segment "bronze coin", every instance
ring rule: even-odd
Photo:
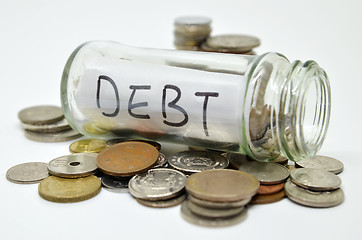
[[[105,149],[97,155],[97,164],[99,169],[103,172],[109,175],[116,176],[130,176],[147,171],[149,169],[156,163],[159,155],[157,149],[151,145],[143,142],[131,141],[133,142],[125,142],[113,145]]]
[[[153,141],[146,140],[130,139],[118,138],[114,138],[116,139],[111,139],[107,141],[106,142],[107,146],[111,146],[118,143],[125,142],[135,141],[147,143],[153,146],[158,150],[162,149],[161,148],[161,144],[157,142]]]
[[[266,185],[260,184],[260,186],[258,190],[258,194],[263,195],[267,195],[276,193],[280,191],[284,188],[285,183],[283,181],[283,183],[271,185]]]
[[[282,191],[277,192],[277,193],[265,195],[260,195],[258,194],[253,197],[250,203],[253,204],[264,204],[273,203],[281,200],[285,197],[285,193],[283,189]]]

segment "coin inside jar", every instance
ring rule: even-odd
[[[72,143],[69,147],[70,152],[73,153],[84,153],[82,152],[98,153],[100,152],[107,147],[106,143],[104,140],[96,139],[83,139]]]

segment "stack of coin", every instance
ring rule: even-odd
[[[28,139],[40,142],[57,142],[68,141],[77,138],[81,137],[82,135],[72,129],[64,117],[63,111],[60,107],[54,106],[45,105],[43,106],[35,106],[27,108],[22,110],[18,113],[18,117],[22,123],[22,125],[25,131],[25,135]]]
[[[174,26],[175,27],[174,32],[175,39],[174,44],[177,49],[182,50],[198,50],[201,45],[207,38],[211,32],[211,19],[206,17],[194,16],[185,16],[183,17],[179,17],[175,19]]]
[[[259,181],[253,176],[247,173],[235,170],[227,169],[218,169],[214,170],[208,170],[193,174],[187,180],[185,188],[189,195],[188,200],[183,203],[181,207],[181,214],[184,219],[194,224],[205,226],[224,226],[233,225],[242,221],[246,216],[246,210],[245,206],[256,193],[259,187]]]
[[[298,168],[291,171],[290,178],[285,185],[285,191],[288,198],[297,203],[305,206],[314,207],[332,207],[337,205],[343,202],[344,198],[344,191],[340,188],[341,180],[338,176],[331,172],[310,168]]]
[[[312,168],[326,171],[338,174],[342,172],[344,168],[344,164],[340,161],[334,158],[329,157],[325,156],[317,155],[315,156],[310,158],[306,158],[295,163],[296,168]]]

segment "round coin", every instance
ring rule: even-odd
[[[107,147],[106,143],[104,140],[96,139],[83,139],[73,142],[69,147],[69,149],[71,153],[85,153],[83,152],[98,153],[100,152]]]
[[[37,162],[28,162],[30,163],[25,163],[16,165],[12,167],[8,170],[6,174],[6,178],[11,182],[15,183],[24,184],[37,183],[49,176],[49,175],[47,167],[47,163]]]
[[[189,194],[188,196],[188,200],[202,207],[209,208],[216,208],[220,209],[235,208],[239,207],[244,206],[250,202],[251,198],[246,198],[240,201],[230,202],[216,202],[199,199]]]
[[[233,153],[227,153],[226,157],[229,161],[230,162],[230,166],[234,169],[238,170],[240,166],[251,161],[255,161],[251,159],[246,155],[245,154]]]
[[[309,158],[304,159],[297,162],[294,164],[298,167],[305,168],[312,168],[331,172],[337,174],[342,172],[344,168],[344,164],[340,161],[336,159],[330,157],[317,155],[316,156]]]
[[[157,149],[151,145],[143,142],[131,141],[133,142],[125,142],[116,144],[109,147],[104,150],[98,154],[97,161],[98,168],[103,172],[109,175],[116,176],[132,176],[142,172],[144,172],[151,168],[157,161],[159,155]]]
[[[285,192],[288,198],[297,203],[305,206],[314,207],[332,207],[338,205],[344,201],[344,193],[342,189],[339,189],[331,191],[312,191],[298,186],[288,180],[285,185]]]
[[[48,169],[50,173],[56,176],[68,178],[73,178],[82,177],[90,175],[97,170],[97,166],[96,162],[97,154],[93,153],[78,153],[74,154],[63,156],[54,159],[48,163]]]
[[[143,140],[131,139],[121,138],[117,138],[115,139],[111,139],[106,141],[107,146],[112,146],[112,145],[124,142],[130,142],[135,141],[147,143],[153,146],[158,150],[162,149],[161,148],[161,144],[157,142],[153,141]]]
[[[239,214],[244,208],[244,206],[232,208],[226,208],[222,209],[218,208],[208,208],[197,205],[190,201],[187,201],[188,207],[192,213],[204,217],[215,218],[226,217],[230,217]]]
[[[205,170],[216,169],[222,169],[228,167],[229,161],[225,157],[215,152],[211,151],[184,151],[172,155],[168,157],[168,162],[170,166],[176,169],[187,173],[191,173],[200,172]]]
[[[261,184],[258,190],[258,194],[261,195],[267,195],[276,193],[280,191],[284,188],[285,183],[283,181],[283,183],[271,185],[265,185]]]
[[[260,45],[260,41],[257,37],[245,35],[219,35],[217,36],[209,37],[206,42],[207,46],[211,47],[212,48],[225,49],[229,49],[234,51],[243,52],[247,52]]]
[[[154,168],[159,168],[164,167],[167,163],[167,158],[164,154],[159,152],[159,154],[156,165],[155,164]]]
[[[164,200],[159,200],[153,201],[141,199],[136,199],[138,203],[148,207],[159,208],[166,208],[176,206],[182,203],[186,198],[186,194],[182,194],[180,195],[170,199]]]
[[[82,136],[81,134],[72,129],[69,130],[68,130],[57,132],[48,132],[44,133],[29,131],[30,130],[25,130],[25,135],[28,139],[39,142],[45,142],[49,143],[54,142],[58,142],[69,141],[78,138]]]
[[[227,169],[219,169],[215,170],[209,170],[198,173],[193,174],[188,178],[185,186],[187,191],[194,196],[200,199],[211,201],[220,202],[231,202],[240,201],[244,199],[249,198],[256,194],[259,187],[259,181],[253,176],[245,172],[235,170]]]
[[[264,195],[258,194],[253,197],[250,203],[253,204],[267,204],[276,202],[282,200],[285,196],[285,191],[283,190],[280,191],[272,194]]]
[[[108,190],[115,192],[122,193],[129,192],[128,185],[130,178],[131,177],[116,177],[118,178],[108,175],[104,174],[101,178],[102,185]]]
[[[31,107],[21,110],[18,114],[18,118],[19,118],[21,122],[29,124],[44,124],[53,123],[61,120],[65,117],[61,108],[56,106],[49,106],[45,105],[43,106],[37,106]]]
[[[269,163],[253,161],[250,161],[240,166],[238,170],[243,171],[253,175],[254,176],[260,181],[260,183],[265,185],[276,184],[283,182],[289,177],[289,170],[285,167],[279,164],[269,162]]]
[[[172,198],[178,194],[184,189],[187,177],[182,173],[176,170],[163,168],[158,168],[156,169],[150,169],[148,172],[136,175],[129,181],[129,190],[132,196],[136,198],[150,200],[160,200]]]
[[[339,188],[341,184],[341,180],[338,176],[333,173],[321,170],[309,168],[298,168],[291,171],[290,176],[292,182],[301,187],[313,190],[322,191],[338,189]]]
[[[71,127],[68,123],[66,119],[62,119],[62,120],[52,123],[47,124],[43,124],[39,125],[23,123],[22,125],[25,130],[27,130],[35,132],[45,132],[43,133],[52,132],[58,132],[67,130],[71,129]]]

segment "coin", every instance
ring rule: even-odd
[[[206,40],[206,44],[210,47],[212,48],[223,49],[229,49],[231,50],[241,52],[239,53],[251,51],[254,47],[256,47],[260,45],[260,40],[257,38],[253,36],[243,35],[239,35],[236,34],[232,35],[221,35],[210,37]]]
[[[244,206],[250,202],[251,198],[252,197],[246,198],[240,201],[230,202],[216,202],[199,199],[190,194],[188,196],[188,200],[200,206],[208,208],[221,208],[219,209],[228,208],[232,208]]]
[[[339,189],[331,191],[314,191],[303,188],[296,185],[289,180],[285,183],[285,192],[288,198],[297,203],[303,205],[311,207],[332,207],[341,204],[344,200],[344,194],[343,190],[339,188]]]
[[[239,214],[244,208],[244,206],[231,208],[222,208],[224,209],[216,208],[208,208],[197,205],[190,201],[187,201],[188,207],[192,213],[204,217],[215,218],[226,217],[230,217]]]
[[[285,191],[283,190],[280,191],[272,194],[264,195],[258,194],[253,197],[250,203],[253,204],[267,204],[276,202],[282,200],[285,196]]]
[[[261,184],[267,185],[271,184],[275,184],[283,182],[289,177],[289,170],[285,167],[279,164],[270,162],[268,163],[263,162],[251,161],[240,166],[239,169],[240,171],[244,171],[254,176],[259,180]]]
[[[109,175],[116,176],[132,176],[142,172],[144,172],[151,168],[157,161],[158,157],[158,152],[156,148],[149,144],[141,142],[131,141],[133,142],[125,142],[116,144],[109,147],[104,150],[98,154],[97,161],[98,168],[103,172]]]
[[[336,159],[330,157],[318,155],[315,156],[310,158],[308,158],[304,159],[297,162],[294,164],[298,167],[307,168],[313,168],[326,171],[332,172],[336,174],[340,173],[343,171],[344,165],[342,162]]]
[[[24,163],[16,165],[12,167],[8,170],[6,174],[6,178],[11,182],[15,183],[24,184],[37,183],[49,176],[48,170],[47,167],[47,163],[37,162],[27,162],[29,163]]]
[[[210,52],[227,53],[236,54],[251,55],[255,55],[257,54],[253,51],[246,51],[242,49],[241,51],[236,49],[218,48],[211,48],[211,47],[207,45],[207,42],[203,42],[200,47],[201,50],[206,52]]]
[[[316,169],[308,168],[298,168],[291,171],[290,176],[292,182],[301,187],[303,187],[312,190],[319,190],[321,191],[338,189],[339,188],[341,184],[341,180],[338,176],[333,173],[326,171]]]
[[[194,196],[200,199],[211,201],[220,202],[231,202],[240,201],[244,199],[249,198],[256,194],[259,187],[259,181],[253,176],[245,172],[235,170],[227,169],[218,169],[216,170],[209,170],[193,174],[188,178],[185,186],[187,191]]]
[[[245,207],[242,212],[237,215],[231,217],[221,218],[211,218],[199,216],[191,212],[188,206],[187,200],[181,204],[181,216],[187,221],[193,224],[194,224],[207,227],[222,227],[229,226],[237,224],[241,222],[246,218],[247,214],[247,210]]]
[[[228,167],[229,161],[225,157],[215,152],[209,151],[184,151],[172,155],[168,157],[168,162],[170,166],[178,170],[189,173],[193,173],[211,169],[222,169]]]
[[[71,153],[84,153],[82,152],[98,153],[100,152],[107,147],[106,143],[104,140],[96,139],[83,139],[73,142],[69,147],[69,149]]]
[[[38,190],[39,194],[43,199],[54,202],[66,203],[71,202],[77,202],[89,199],[95,196],[100,192],[101,188],[101,181],[95,176],[91,175],[86,177],[70,179],[53,176],[48,177],[41,181],[38,186]]]
[[[128,185],[130,178],[131,177],[115,177],[108,175],[104,174],[101,178],[102,185],[108,190],[115,192],[122,193],[129,192]]]
[[[267,195],[276,193],[280,191],[284,188],[285,183],[284,182],[282,183],[271,185],[266,185],[260,184],[260,186],[258,190],[258,194],[263,195]]]
[[[25,130],[25,135],[28,139],[39,142],[48,142],[46,143],[55,142],[59,142],[68,141],[81,137],[82,135],[72,129],[68,130],[67,130],[59,132],[44,133],[29,131],[30,130]]]
[[[159,152],[159,154],[156,165],[155,164],[154,168],[160,168],[165,166],[166,164],[167,166],[167,158],[164,154]]]
[[[238,170],[240,166],[246,163],[255,160],[250,159],[247,155],[238,153],[227,153],[226,157],[229,161],[230,163],[230,165],[233,169]]]
[[[148,172],[136,175],[129,181],[129,190],[132,196],[136,198],[150,200],[159,200],[172,198],[178,194],[184,189],[186,181],[186,176],[182,173],[176,170],[163,168],[156,169],[150,169]]]
[[[29,124],[44,124],[53,123],[62,120],[64,117],[63,111],[60,107],[54,106],[42,105],[44,106],[35,106],[23,109],[18,114],[18,118],[19,118],[21,122]]]
[[[162,149],[161,148],[161,144],[157,142],[153,141],[146,140],[132,139],[121,138],[117,138],[115,139],[111,139],[106,141],[107,146],[111,146],[118,143],[124,142],[128,141],[126,142],[137,141],[147,143],[153,146],[158,150]]]
[[[109,124],[111,123],[98,121],[96,122],[88,122],[84,123],[82,127],[85,132],[96,135],[102,135],[107,133],[112,130],[112,125]]]
[[[186,198],[186,194],[181,194],[181,195],[174,197],[170,199],[164,200],[159,200],[153,201],[141,199],[136,198],[137,202],[145,206],[156,208],[166,208],[176,206],[182,203]]]
[[[73,178],[82,177],[90,175],[97,170],[97,166],[96,162],[97,154],[93,153],[77,153],[75,154],[67,155],[59,157],[54,159],[48,163],[48,169],[50,173],[56,176],[68,178]]]
[[[66,119],[62,119],[62,120],[52,123],[37,125],[32,124],[22,123],[23,128],[26,130],[32,131],[35,132],[45,132],[43,133],[50,132],[58,132],[67,130],[71,129],[71,128]]]

